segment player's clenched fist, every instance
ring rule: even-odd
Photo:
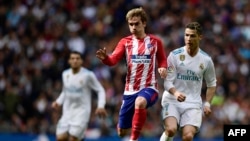
[[[158,68],[158,72],[159,72],[161,78],[166,78],[167,76],[167,72],[166,68]]]
[[[176,96],[177,101],[181,102],[185,101],[186,97],[184,94],[178,91],[177,90],[174,94],[175,98]]]
[[[61,106],[55,101],[54,101],[51,106],[53,109],[58,110]]]

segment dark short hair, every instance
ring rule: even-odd
[[[201,25],[197,22],[192,22],[188,24],[187,23],[186,28],[188,28],[194,30],[198,31],[197,32],[197,34],[202,35],[202,29]]]
[[[83,58],[83,54],[78,51],[73,50],[73,51],[70,52],[69,56],[69,58],[71,54],[78,54],[81,58],[82,60]]]

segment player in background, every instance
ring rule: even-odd
[[[89,120],[91,112],[91,90],[94,90],[98,95],[98,101],[97,108],[95,113],[102,118],[106,117],[107,114],[105,108],[106,99],[105,98],[105,91],[93,72],[82,67],[83,60],[80,53],[74,51],[70,53],[68,62],[71,67],[63,71],[62,75],[63,85],[63,89],[59,97],[52,103],[52,107],[58,109],[62,104],[62,115],[58,122],[56,132],[56,137],[57,141],[81,141],[84,137],[84,133],[87,127]]]
[[[160,39],[153,35],[145,33],[145,29],[147,21],[147,16],[145,12],[142,8],[134,8],[129,11],[126,15],[126,19],[128,24],[131,35],[123,38],[119,41],[116,47],[111,55],[107,55],[106,48],[100,49],[96,52],[96,56],[105,64],[111,66],[116,64],[124,57],[126,57],[127,68],[126,81],[125,88],[123,96],[123,100],[119,114],[119,120],[117,126],[117,131],[119,136],[123,137],[131,132],[130,137],[130,141],[137,141],[140,135],[140,133],[146,120],[147,112],[147,108],[153,106],[158,99],[158,85],[156,75],[156,68],[158,64],[158,71],[161,77],[161,78],[165,78],[167,74],[166,68],[167,66],[167,61],[163,46],[163,45]]]
[[[163,94],[162,101],[162,117],[164,121],[164,126],[165,130],[161,136],[160,141],[171,141],[180,127],[182,134],[182,141],[193,141],[194,135],[198,132],[202,122],[202,111],[207,117],[211,112],[210,103],[215,93],[216,87],[216,77],[214,65],[211,57],[206,53],[200,49],[200,42],[202,38],[202,28],[199,23],[195,22],[190,22],[185,28],[184,38],[185,42],[185,46],[179,48],[174,50],[169,54],[168,59],[168,75],[165,80],[164,83],[165,90]],[[203,79],[205,80],[207,88],[206,93],[206,98],[204,103],[202,106],[202,101],[201,92]]]

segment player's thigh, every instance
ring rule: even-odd
[[[143,97],[145,98],[147,103],[146,102],[146,106],[147,108],[152,106],[157,102],[158,98],[158,91],[157,93],[154,89],[150,88],[146,88],[142,89],[139,93],[138,91],[138,96]]]
[[[170,128],[168,129],[177,130],[178,126],[178,123],[175,117],[171,116],[168,117],[164,119],[166,120],[162,121],[164,122],[164,126]]]
[[[57,141],[64,141],[68,140],[68,130],[67,126],[62,127],[62,126],[58,127],[57,127],[56,131],[56,135]]]
[[[189,125],[185,125],[182,129],[182,135],[185,136],[190,136],[194,137],[195,133],[197,132],[197,128],[195,126]]]
[[[71,125],[69,129],[69,136],[72,138],[78,138],[76,139],[80,140],[84,137],[84,133],[85,133],[87,127],[87,123],[84,124],[80,125],[82,126],[73,126]]]
[[[190,125],[193,126],[196,131],[197,132],[200,128],[202,121],[202,109],[200,108],[188,108],[190,109],[186,109],[184,113],[182,115],[180,122],[180,127],[182,128],[186,126],[186,125]]]

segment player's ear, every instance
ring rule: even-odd
[[[68,59],[68,64],[72,63],[71,62],[71,54]]]
[[[199,40],[202,40],[203,36],[201,35],[199,35]]]
[[[144,27],[145,29],[147,24],[144,20],[144,23],[142,20],[142,23]]]
[[[84,62],[83,58],[81,58],[81,64],[85,63]]]

